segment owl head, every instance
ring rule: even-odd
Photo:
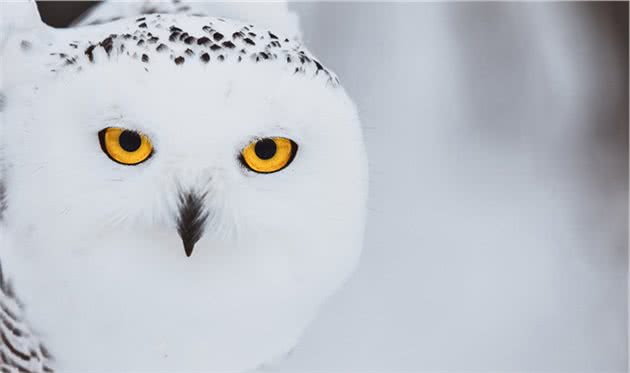
[[[75,370],[85,369],[93,361],[109,361],[113,370],[162,364],[167,354],[176,368],[205,355],[217,368],[249,367],[288,348],[314,307],[344,280],[356,264],[362,243],[367,187],[366,155],[357,111],[335,75],[295,38],[251,24],[227,19],[191,15],[151,14],[90,26],[56,30],[43,24],[33,3],[3,3],[0,24],[1,101],[0,126],[1,226],[14,242],[13,249],[0,248],[0,256],[14,272],[31,319],[44,331],[54,354],[82,361]],[[88,340],[90,348],[77,353],[77,341]],[[103,356],[121,357],[113,362]]]
[[[279,245],[306,252],[340,245],[359,246],[366,194],[366,162],[360,124],[355,107],[333,73],[297,40],[251,24],[203,16],[152,14],[96,26],[56,30],[42,24],[33,5],[2,4],[13,16],[2,19],[2,103],[1,143],[4,222],[33,250],[47,250],[34,243],[55,242],[54,246],[81,253],[95,250],[93,242],[114,241],[132,252],[137,242],[158,240],[168,251],[158,255],[204,260],[236,247],[275,247]]]
[[[91,241],[123,231],[141,235],[155,230],[178,237],[177,254],[189,256],[199,250],[213,251],[211,241],[237,242],[244,238],[279,242],[292,235],[306,241],[318,241],[346,230],[360,218],[365,195],[365,158],[358,115],[335,75],[296,41],[250,24],[218,18],[153,14],[97,26],[60,30],[44,27],[34,15],[29,26],[14,23],[2,45],[3,69],[2,155],[6,205],[5,220],[32,237],[44,232],[49,238],[52,230],[70,246],[79,250]],[[73,227],[71,236],[62,231]]]

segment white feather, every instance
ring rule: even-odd
[[[367,181],[366,158],[359,120],[353,104],[339,85],[331,85],[327,70],[316,69],[314,62],[300,64],[303,70],[296,74],[282,59],[236,63],[232,51],[224,61],[205,63],[199,60],[200,49],[182,65],[173,60],[187,46],[174,41],[164,55],[153,49],[166,37],[171,23],[200,37],[202,25],[217,20],[186,15],[171,15],[161,28],[147,20],[149,30],[161,40],[147,48],[119,35],[108,52],[104,41],[112,32],[121,35],[138,26],[134,18],[96,26],[49,31],[54,43],[42,43],[26,34],[9,38],[3,57],[9,82],[3,89],[7,99],[0,141],[8,203],[3,223],[14,245],[2,245],[0,255],[28,311],[28,316],[55,357],[57,368],[64,371],[119,371],[123,370],[174,371],[246,371],[274,360],[291,349],[326,298],[342,284],[355,267],[362,247]],[[241,166],[236,156],[252,138],[284,135],[299,144],[297,156],[288,168],[273,174],[254,174]],[[100,149],[97,132],[113,126],[139,130],[151,137],[156,153],[146,163],[131,167],[112,162]],[[204,204],[212,216],[191,258],[186,257],[176,230],[177,197],[181,188],[208,191]],[[239,22],[227,21],[216,28],[227,35]],[[148,63],[132,56],[137,50],[152,54]],[[293,53],[302,47],[292,42],[284,45]],[[28,50],[19,47],[22,39],[32,43]],[[97,46],[87,54],[88,45]]]

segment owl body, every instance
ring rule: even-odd
[[[356,110],[335,76],[294,39],[248,23],[202,16],[151,14],[94,26],[59,31],[36,25],[21,31],[14,30],[4,40],[2,94],[7,98],[2,113],[0,147],[2,166],[0,176],[7,199],[0,225],[5,237],[0,252],[3,267],[15,285],[26,318],[55,359],[56,368],[66,371],[115,370],[246,371],[273,360],[292,348],[325,299],[346,279],[357,263],[362,243],[367,179],[364,145]],[[270,173],[256,172],[243,159],[243,148],[267,138],[286,138],[296,145],[289,164]],[[123,128],[151,140],[151,156],[134,165],[121,164],[104,146],[98,136],[109,128]]]

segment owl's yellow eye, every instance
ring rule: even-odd
[[[295,157],[298,147],[296,143],[289,139],[281,137],[275,137],[273,138],[265,138],[254,141],[249,144],[242,150],[240,158],[242,163],[251,170],[258,173],[273,173],[281,170],[290,164]]]
[[[109,158],[118,163],[125,165],[136,165],[141,163],[148,159],[153,154],[153,147],[148,137],[138,132],[121,128],[109,127],[99,132],[99,137],[101,148]]]

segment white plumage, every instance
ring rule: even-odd
[[[180,371],[246,371],[273,361],[291,349],[324,300],[346,279],[356,265],[362,244],[367,182],[366,158],[357,112],[335,76],[299,43],[296,16],[279,10],[255,11],[248,18],[245,5],[233,13],[248,22],[199,15],[194,3],[181,14],[136,14],[104,24],[56,30],[41,24],[31,3],[2,3],[0,50],[2,54],[1,94],[4,99],[0,122],[0,182],[4,191],[0,230],[0,254],[6,279],[11,277],[21,308],[3,285],[0,304],[10,305],[29,331],[21,348],[45,346],[55,360],[50,363],[46,349],[37,350],[37,357],[22,360],[0,356],[7,369],[44,370],[44,366],[63,371],[175,370]],[[286,168],[267,174],[254,172],[242,163],[242,149],[257,139],[282,137],[298,145]],[[149,138],[154,148],[151,157],[134,166],[113,162],[98,135],[108,128],[122,128]],[[83,21],[99,18],[95,12]],[[260,13],[263,27],[254,20]],[[277,25],[283,32],[266,28]]]

